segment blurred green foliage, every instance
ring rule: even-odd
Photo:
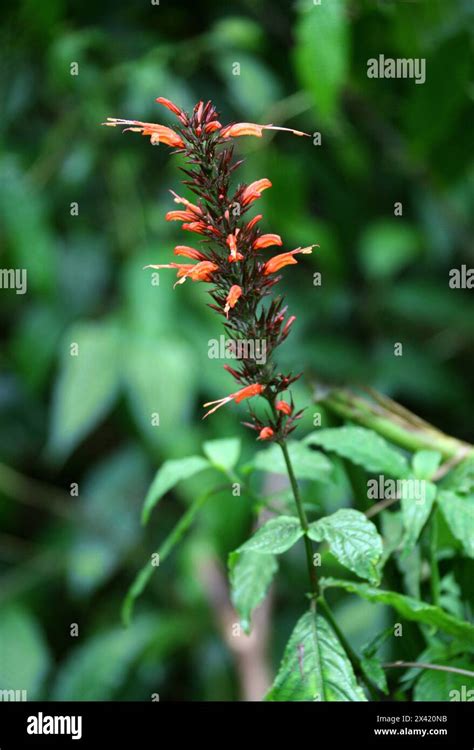
[[[142,266],[169,258],[180,232],[163,220],[171,200],[167,189],[179,186],[179,159],[139,138],[98,127],[108,115],[169,123],[173,120],[153,100],[162,95],[189,109],[199,98],[214,100],[224,120],[270,122],[321,134],[321,145],[280,135],[238,141],[238,149],[247,156],[241,179],[271,178],[274,187],[261,200],[264,230],[281,233],[287,248],[319,241],[321,249],[303,266],[287,271],[282,285],[298,324],[281,353],[282,364],[297,363],[309,378],[295,389],[299,405],[310,401],[309,379],[369,383],[402,402],[450,434],[472,441],[473,306],[468,291],[448,288],[448,269],[472,262],[472,92],[469,81],[469,48],[473,9],[468,0],[404,2],[357,0],[289,3],[285,0],[245,0],[227,5],[215,0],[167,4],[24,0],[2,10],[2,137],[0,147],[1,267],[28,269],[28,294],[2,289],[0,484],[0,687],[27,689],[29,698],[149,699],[154,691],[169,699],[230,699],[239,695],[234,665],[219,632],[197,569],[201,560],[214,556],[222,562],[250,531],[252,498],[219,493],[210,500],[186,542],[169,560],[166,576],[154,576],[131,630],[122,631],[118,617],[124,593],[146,556],[155,549],[196,493],[193,483],[184,482],[164,499],[159,517],[144,534],[139,527],[140,505],[157,466],[167,459],[199,453],[203,439],[241,433],[236,409],[222,410],[217,417],[201,423],[201,402],[227,394],[231,378],[207,354],[208,340],[221,334],[219,319],[206,307],[206,289],[190,284],[172,291],[172,275],[153,288]],[[284,560],[271,633],[272,646],[278,657],[300,610],[302,559],[297,553]],[[384,627],[384,607],[347,600],[338,611],[342,628],[357,646]],[[427,81],[367,79],[367,59],[379,55],[426,58]],[[318,501],[333,510],[348,499],[347,483],[342,473],[339,487],[319,488]],[[246,458],[254,452],[253,437],[242,433]],[[322,287],[312,286],[311,271],[322,271]],[[403,342],[403,357],[393,357],[394,342]],[[77,361],[70,355],[73,343],[81,350]],[[393,214],[396,202],[403,203],[403,216]],[[149,415],[160,414],[160,427],[153,426]],[[72,623],[79,624],[79,637],[70,636]],[[309,409],[301,433],[312,426]],[[232,75],[233,63],[240,62],[240,76]]]

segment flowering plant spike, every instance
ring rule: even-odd
[[[203,405],[212,408],[205,413],[205,418],[230,401],[240,402],[259,395],[270,405],[270,412],[263,421],[249,406],[250,421],[243,423],[258,432],[258,439],[281,442],[294,430],[301,411],[294,413],[293,402],[282,400],[282,395],[300,375],[280,373],[272,357],[273,352],[286,338],[296,317],[288,316],[282,295],[273,296],[267,305],[262,304],[281,278],[277,273],[286,266],[297,263],[297,256],[311,253],[315,245],[283,252],[267,257],[268,248],[283,245],[279,234],[261,232],[257,225],[263,215],[248,218],[246,213],[272,183],[266,178],[259,179],[248,185],[241,184],[233,191],[230,178],[242,162],[234,160],[232,139],[246,135],[262,137],[264,130],[282,130],[301,137],[308,134],[288,128],[250,123],[236,123],[222,127],[217,111],[210,101],[205,104],[200,100],[190,115],[166,98],[159,97],[156,101],[168,108],[177,117],[178,123],[174,129],[162,125],[131,120],[108,118],[106,126],[125,126],[124,130],[148,135],[152,144],[166,144],[184,155],[187,166],[181,168],[187,178],[183,183],[197,196],[194,203],[171,191],[175,202],[181,208],[167,212],[166,221],[180,221],[183,230],[200,235],[200,249],[184,245],[176,245],[174,254],[192,262],[174,262],[151,264],[145,268],[162,269],[175,269],[177,273],[176,287],[188,279],[212,284],[210,292],[213,301],[209,306],[224,317],[224,325],[231,340],[265,341],[266,359],[264,364],[250,356],[240,359],[237,368],[225,367],[239,385],[239,391]]]

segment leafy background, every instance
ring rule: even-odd
[[[322,249],[285,276],[284,287],[299,324],[281,352],[282,363],[298,363],[309,378],[296,389],[301,405],[310,400],[309,380],[370,383],[455,436],[472,441],[473,310],[470,292],[448,288],[449,269],[473,262],[469,208],[472,198],[472,86],[468,61],[473,10],[468,0],[416,2],[323,1],[322,6],[274,0],[153,4],[24,0],[3,10],[0,38],[4,59],[1,72],[2,116],[0,209],[2,232],[1,267],[28,268],[28,293],[2,290],[0,521],[0,687],[27,689],[29,699],[151,699],[236,699],[243,693],[236,658],[221,635],[212,597],[200,572],[210,560],[223,569],[228,552],[245,540],[251,526],[251,499],[219,494],[208,504],[184,542],[168,560],[165,575],[155,574],[128,630],[119,623],[122,597],[142,563],[174,524],[195,494],[196,485],[189,480],[167,495],[145,534],[139,525],[142,500],[157,467],[166,459],[201,453],[202,440],[241,434],[246,460],[256,448],[231,408],[202,424],[201,402],[228,393],[229,380],[219,363],[207,358],[207,342],[221,333],[200,284],[172,290],[172,276],[153,288],[141,266],[168,257],[180,234],[162,219],[179,180],[178,159],[138,138],[98,127],[108,115],[172,123],[153,100],[160,94],[189,109],[199,98],[215,100],[224,121],[272,122],[322,134],[322,146],[281,134],[237,143],[246,158],[241,179],[271,178],[274,187],[260,199],[266,230],[281,233],[288,248],[319,241]],[[272,673],[301,608],[303,559],[296,549],[283,562],[271,620],[269,669]],[[339,624],[356,647],[387,625],[386,608],[345,597],[336,609]],[[408,80],[371,80],[366,77],[367,58],[379,55],[426,58],[427,80],[423,86]],[[324,499],[333,510],[347,501],[344,481]],[[76,362],[69,354],[71,342],[79,343],[81,355]],[[413,644],[400,644],[393,658],[412,652]],[[393,342],[403,342],[403,357],[393,357]],[[322,272],[322,287],[312,285],[312,272]],[[394,202],[403,203],[403,217],[394,217]],[[71,61],[79,64],[79,76],[70,76]],[[150,425],[153,412],[160,414],[160,427]],[[70,203],[78,202],[79,216],[71,216]],[[234,62],[240,62],[240,76],[231,75]]]

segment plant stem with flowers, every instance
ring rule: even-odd
[[[264,191],[272,186],[270,180],[263,178],[248,185],[240,184],[234,191],[231,186],[232,175],[242,162],[234,159],[233,139],[242,136],[262,137],[264,130],[283,130],[302,137],[307,134],[292,129],[249,123],[239,123],[223,127],[219,121],[219,116],[211,102],[199,102],[190,116],[168,100],[160,97],[156,100],[175,114],[179,124],[173,129],[160,125],[110,117],[104,125],[125,126],[125,130],[148,136],[153,144],[165,143],[184,155],[186,167],[180,167],[187,179],[182,182],[198,197],[195,204],[171,191],[175,202],[184,208],[166,213],[166,221],[180,221],[183,230],[200,235],[200,249],[178,244],[173,253],[197,263],[174,262],[148,265],[153,269],[176,269],[179,286],[188,279],[210,283],[211,306],[224,320],[224,326],[231,340],[266,341],[267,358],[264,366],[252,356],[241,359],[237,368],[223,365],[240,387],[236,392],[203,405],[210,408],[202,418],[207,417],[232,400],[237,403],[260,395],[268,404],[269,410],[266,418],[259,417],[249,405],[249,420],[243,424],[258,432],[258,440],[278,443],[282,449],[304,537],[312,593],[316,596],[318,591],[316,571],[312,561],[312,544],[306,535],[308,524],[286,444],[287,437],[295,428],[302,411],[295,412],[289,387],[301,374],[280,373],[272,356],[275,350],[287,337],[296,317],[288,315],[282,295],[273,295],[273,289],[282,277],[278,273],[283,267],[297,263],[296,255],[311,253],[314,245],[277,254],[265,260],[264,254],[267,248],[283,245],[279,234],[261,233],[258,224],[263,217],[259,214],[248,220],[247,213]],[[269,297],[270,301],[267,307],[262,304]]]
[[[427,493],[423,503],[402,504],[403,544],[408,553],[417,547],[420,558],[425,555],[424,526],[431,532],[428,553],[432,582],[432,603],[428,605],[398,591],[378,590],[387,559],[377,526],[368,518],[376,514],[363,503],[362,510],[345,507],[309,522],[287,442],[303,412],[295,409],[290,387],[301,375],[279,370],[274,358],[275,349],[285,341],[296,318],[288,313],[283,297],[275,291],[281,268],[298,263],[297,256],[311,253],[316,244],[267,256],[268,248],[282,246],[280,235],[260,232],[261,213],[249,218],[248,212],[272,182],[265,178],[232,187],[232,176],[242,162],[235,160],[233,140],[243,136],[261,137],[266,130],[282,130],[304,137],[302,132],[276,126],[240,123],[223,126],[212,103],[199,102],[190,115],[164,97],[156,100],[176,115],[178,123],[174,129],[158,124],[111,118],[104,124],[149,136],[152,144],[166,144],[184,157],[184,184],[195,196],[193,202],[171,191],[178,208],[166,213],[166,220],[180,222],[183,230],[199,236],[199,248],[179,243],[173,253],[182,260],[148,265],[153,269],[175,269],[177,276],[176,287],[188,281],[209,283],[210,307],[220,316],[231,342],[265,341],[267,356],[264,364],[248,350],[235,367],[223,366],[235,380],[238,388],[222,398],[205,403],[205,419],[227,404],[247,401],[248,415],[243,424],[257,433],[257,441],[276,444],[281,448],[298,516],[280,515],[269,520],[228,558],[233,602],[248,633],[252,610],[263,600],[277,566],[276,558],[303,537],[310,585],[310,608],[298,621],[287,645],[282,663],[267,700],[338,700],[363,701],[389,690],[382,661],[375,655],[390,629],[383,631],[357,655],[336,622],[325,597],[326,589],[337,588],[370,601],[392,606],[403,617],[419,624],[422,636],[424,625],[437,626],[456,648],[461,644],[474,642],[474,626],[440,607],[438,515],[442,511],[453,535],[472,557],[472,540],[465,531],[473,509],[463,498],[473,470],[468,448],[430,428],[401,407],[392,419],[393,402],[370,408],[359,399],[338,391],[327,399],[330,409],[364,425],[315,430],[299,444],[308,459],[315,459],[314,449],[321,449],[363,468],[367,478],[377,472],[427,483]],[[145,523],[158,499],[175,483],[211,466],[235,481],[235,472],[212,459],[205,444],[206,459],[197,455],[177,462],[168,462],[160,469],[145,500],[143,519]],[[217,487],[197,497],[157,553],[163,560],[184,535],[206,499],[221,488]],[[319,578],[312,543],[323,543],[339,566],[351,572],[351,579]],[[154,569],[148,562],[135,579],[125,602],[124,617],[129,619],[134,600],[143,590]],[[414,451],[411,461],[387,440]],[[332,464],[320,451],[317,461],[330,472]],[[251,399],[260,398],[265,408],[256,412]],[[376,513],[387,513],[385,502],[376,504]],[[320,481],[320,469],[313,469],[315,480]],[[439,468],[443,456],[450,460]],[[408,429],[400,427],[402,416]]]

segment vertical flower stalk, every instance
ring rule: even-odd
[[[278,443],[282,448],[302,528],[306,532],[308,525],[286,443],[303,411],[295,411],[290,387],[301,375],[290,372],[282,373],[275,362],[274,351],[286,340],[296,316],[289,315],[282,295],[275,292],[283,267],[297,264],[300,256],[310,254],[316,245],[271,254],[271,248],[283,246],[282,238],[276,233],[262,233],[259,226],[263,216],[259,214],[249,217],[249,213],[264,191],[273,186],[268,178],[260,178],[250,184],[232,185],[233,175],[242,162],[234,158],[234,139],[244,136],[262,137],[265,130],[287,131],[299,137],[307,134],[292,129],[251,123],[235,123],[223,127],[213,103],[199,101],[190,115],[168,100],[161,97],[156,100],[176,115],[177,124],[173,129],[162,125],[131,120],[109,118],[104,124],[149,136],[152,145],[165,144],[184,156],[185,166],[180,167],[186,178],[183,182],[196,197],[191,201],[171,191],[177,208],[166,213],[166,221],[179,221],[183,231],[199,236],[199,249],[185,244],[175,246],[174,253],[180,261],[152,264],[145,268],[176,270],[177,286],[189,281],[210,283],[211,308],[221,315],[228,336],[235,346],[240,342],[254,342],[254,347],[245,347],[245,353],[234,367],[223,365],[236,382],[236,389],[226,396],[204,404],[206,418],[228,403],[247,401],[249,417],[242,424],[257,432],[257,440]],[[318,592],[310,540],[304,535],[313,595]],[[255,354],[255,342],[265,342],[265,361]],[[263,399],[268,409],[255,412],[251,399]]]

